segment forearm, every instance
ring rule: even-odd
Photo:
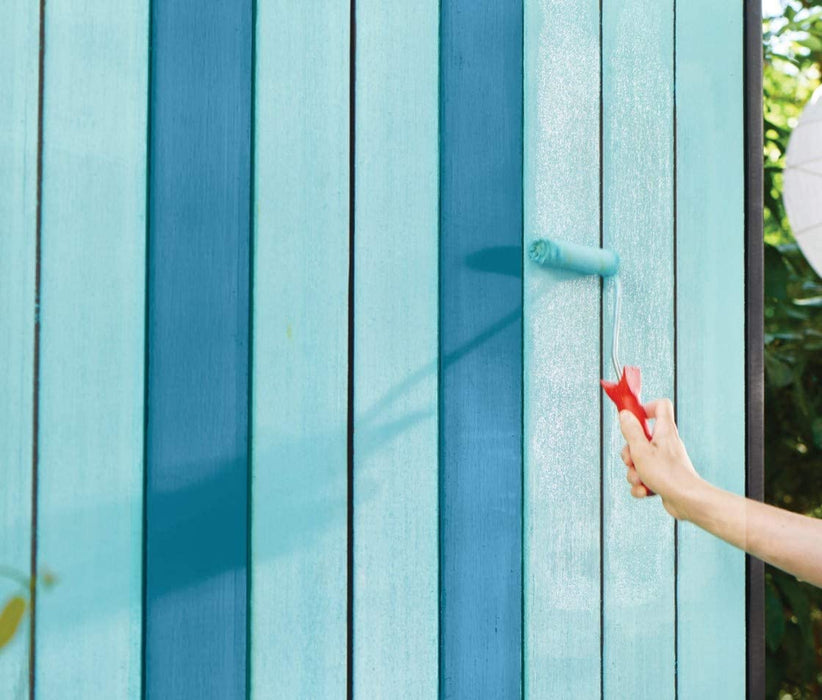
[[[822,521],[767,505],[720,489],[700,480],[686,496],[683,511],[684,517],[705,530],[762,560],[817,586],[822,586]]]

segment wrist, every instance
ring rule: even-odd
[[[677,519],[695,523],[699,521],[706,503],[710,484],[703,480],[698,474],[694,473],[689,475],[677,489],[676,496],[670,499],[675,510]]]

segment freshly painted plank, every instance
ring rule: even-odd
[[[151,103],[148,310],[148,391],[146,509],[146,691],[157,698],[243,698],[246,692],[247,630],[246,610],[248,487],[249,318],[252,40],[252,0],[203,3],[181,0],[152,3]]]
[[[28,595],[25,585],[30,569],[31,535],[33,352],[33,335],[35,312],[35,252],[38,94],[39,6],[35,3],[3,3],[0,9],[0,96],[0,216],[0,375],[0,495],[0,607],[13,595]],[[21,698],[28,694],[28,615],[13,643],[0,651],[0,697]]]
[[[700,0],[676,5],[677,188],[677,407],[679,427],[698,472],[707,480],[733,492],[745,494],[744,180],[743,77],[743,3],[714,4]],[[745,555],[686,523],[678,529],[678,678],[679,698],[745,698]]]
[[[436,697],[438,682],[438,418],[437,397],[438,259],[438,1],[403,0],[389,4],[376,0],[358,0],[356,7],[356,71],[354,367],[353,678],[354,697]]]
[[[54,570],[60,583],[37,597],[35,693],[39,699],[64,698],[68,692],[79,697],[139,698],[141,693],[142,482],[143,474],[145,211],[148,29],[147,0],[128,0],[115,6],[100,0],[50,0],[46,5],[45,91],[43,125],[41,348],[39,393],[38,568]]]
[[[524,266],[525,291],[524,390],[525,507],[524,518],[524,589],[525,697],[594,697],[600,694],[600,387],[600,278],[578,276],[538,267],[526,259]],[[599,122],[600,28],[599,0],[573,1],[526,0],[525,10],[524,251],[534,238],[543,236],[598,247],[600,236],[600,171]]]
[[[347,431],[349,184],[349,0],[330,0],[306,4],[281,1],[258,4],[256,53],[255,222],[252,523],[251,697],[314,698],[344,697],[346,685]]]
[[[620,362],[641,367],[644,399],[674,395],[673,148],[673,0],[606,0],[603,5],[603,206],[604,244],[620,254],[623,292]],[[657,498],[638,503],[630,495],[619,453],[624,443],[613,406],[603,405],[603,676],[605,697],[664,699],[675,694],[675,559],[673,522]],[[611,376],[610,348],[613,295],[609,295],[605,308],[602,376]]]
[[[491,697],[519,697],[521,689],[522,443],[522,2],[447,0],[441,3],[440,275],[441,467],[441,695],[446,698]]]

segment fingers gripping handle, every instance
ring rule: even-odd
[[[638,367],[626,366],[623,370],[619,382],[615,383],[602,380],[601,384],[606,393],[616,406],[619,411],[628,410],[636,417],[642,426],[647,439],[651,441],[651,434],[648,426],[646,413],[639,398],[641,387],[641,374]]]
[[[639,367],[627,366],[623,368],[619,382],[608,382],[602,379],[601,384],[607,395],[617,407],[618,411],[628,410],[637,418],[643,429],[646,438],[651,441],[651,433],[647,422],[648,418],[640,400],[641,380],[641,375]],[[649,495],[653,495],[650,489],[646,485]]]

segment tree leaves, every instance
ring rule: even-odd
[[[782,200],[782,171],[790,133],[819,80],[822,55],[822,0],[809,1],[789,0],[783,16],[764,19],[764,172],[765,288],[765,496],[768,502],[803,513],[822,515],[822,297],[822,282],[801,254],[793,238]],[[768,697],[816,698],[821,696],[822,654],[816,637],[822,637],[822,592],[777,569],[767,567],[765,598]]]
[[[783,300],[787,299],[787,287],[789,279],[789,270],[780,252],[775,246],[769,245],[765,245],[764,255],[765,277],[764,293],[766,297],[773,299]]]
[[[20,595],[11,597],[0,612],[0,649],[7,645],[13,638],[22,619],[26,609],[26,600]]]
[[[29,606],[29,600],[27,596],[31,593],[32,581],[25,573],[12,567],[0,566],[0,577],[15,582],[24,593],[13,596],[8,600],[0,612],[0,651],[11,642],[17,632],[26,610]],[[48,590],[54,587],[58,582],[57,576],[51,571],[44,567],[40,572],[38,578],[38,585],[44,590]]]
[[[775,587],[769,578],[766,582],[765,592],[766,632],[766,641],[767,647],[770,652],[774,652],[778,650],[782,642],[785,631],[785,617],[781,600]]]

